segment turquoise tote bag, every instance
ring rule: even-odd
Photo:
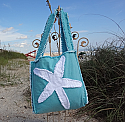
[[[44,30],[38,50],[35,61],[31,61],[31,84],[32,104],[34,113],[39,114],[44,113],[53,112],[70,109],[76,109],[84,106],[88,103],[87,92],[84,84],[79,65],[77,57],[76,52],[73,47],[72,37],[71,34],[68,19],[67,13],[63,12],[62,8],[58,15],[60,19],[61,27],[61,37],[62,51],[62,55],[53,57],[47,56],[43,56],[50,31],[53,25],[55,18],[57,15],[57,11],[49,16]]]

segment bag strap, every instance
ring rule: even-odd
[[[69,24],[68,15],[67,13],[63,11],[63,9],[60,10],[60,17],[61,15],[60,19],[61,31],[61,40],[62,48],[62,52],[74,50],[72,39],[71,31],[70,28]]]
[[[63,12],[62,8],[59,13],[60,22],[61,28],[61,40],[62,48],[62,52],[69,51],[73,50],[74,49],[73,47],[72,38],[70,30],[70,28],[68,20],[68,16],[66,12]],[[53,24],[55,20],[55,18],[57,14],[57,10],[56,9],[55,13],[51,14],[48,19],[43,33],[39,46],[35,60],[38,60],[39,58],[39,57],[43,56],[45,50],[49,35],[50,31],[52,28]]]
[[[35,60],[38,60],[40,56],[43,56],[46,46],[48,37],[51,29],[53,25],[57,12],[56,10],[55,13],[51,14],[48,19],[45,26],[44,31],[42,35],[41,39],[37,53]]]

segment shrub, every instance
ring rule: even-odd
[[[85,112],[91,113],[91,116],[104,118],[103,119],[107,122],[121,122],[125,121],[125,47],[121,48],[123,49],[120,48],[121,46],[119,48],[113,45],[111,46],[112,45],[105,47],[104,46],[96,48],[93,55],[92,53],[89,61],[80,62],[80,65],[84,81],[87,88],[89,100],[89,104],[87,105],[78,112],[79,114],[82,113],[82,114]]]
[[[0,53],[0,65],[4,65],[7,64],[9,59],[18,59],[16,58],[26,59],[26,56],[22,53],[21,53],[10,51],[2,50],[4,51]]]

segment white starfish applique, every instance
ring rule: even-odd
[[[66,56],[61,56],[60,60],[57,62],[54,70],[54,73],[51,72],[45,69],[41,69],[37,68],[34,69],[34,74],[35,74],[49,82],[44,89],[44,90],[41,94],[38,99],[38,103],[40,103],[44,101],[50,96],[51,96],[54,91],[56,91],[57,94],[60,101],[62,105],[65,109],[69,109],[70,107],[70,103],[68,98],[63,88],[73,88],[80,87],[82,86],[82,82],[80,81],[67,78],[63,78],[64,71],[65,57]]]

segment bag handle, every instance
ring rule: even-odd
[[[61,40],[62,48],[62,52],[74,50],[72,39],[70,27],[69,25],[68,14],[61,9],[60,12],[60,17],[61,31]]]
[[[46,46],[48,37],[51,29],[53,25],[57,12],[56,10],[55,13],[51,14],[48,19],[45,26],[44,31],[42,35],[41,39],[37,53],[35,60],[38,60],[40,56],[43,56]]]
[[[62,48],[62,52],[69,51],[73,50],[74,49],[73,46],[71,33],[68,19],[68,16],[66,12],[63,12],[62,8],[59,13],[59,16],[61,28],[61,38]],[[45,50],[49,35],[51,29],[55,20],[55,18],[57,14],[57,10],[56,9],[55,13],[51,14],[49,17],[45,26],[45,28],[40,42],[37,54],[35,60],[38,60],[40,56],[43,56]]]

